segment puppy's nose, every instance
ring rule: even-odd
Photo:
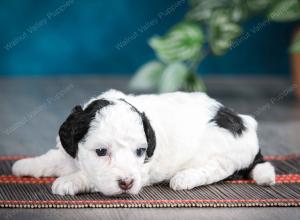
[[[128,179],[121,179],[118,181],[119,187],[123,190],[128,190],[132,188],[134,181],[135,180],[131,179],[127,178]]]

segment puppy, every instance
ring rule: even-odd
[[[136,194],[145,186],[168,180],[170,187],[175,190],[184,190],[217,182],[221,180],[251,176],[258,184],[270,185],[275,183],[275,172],[273,166],[269,163],[264,161],[259,149],[257,134],[257,123],[251,116],[237,114],[202,92],[189,93],[179,92],[157,95],[127,95],[115,90],[110,90],[92,99],[82,107],[77,105],[60,127],[56,148],[41,156],[19,160],[12,167],[13,174],[19,176],[48,177],[58,177],[52,185],[53,194],[66,195],[73,195],[86,192],[100,192],[106,195],[115,195],[123,193]]]

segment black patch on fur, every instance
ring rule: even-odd
[[[235,136],[241,136],[244,130],[245,132],[246,128],[244,125],[242,118],[237,115],[234,111],[228,108],[222,106],[217,112],[217,113],[214,118],[210,120],[210,122],[214,122],[220,127],[226,129],[230,132]]]
[[[151,125],[149,120],[145,114],[144,111],[141,115],[142,120],[143,124],[144,131],[146,136],[148,146],[146,152],[147,158],[149,158],[153,156],[156,145],[156,138],[155,133]]]
[[[237,171],[227,178],[224,180],[232,180],[245,179],[249,178],[249,175],[252,170],[257,164],[263,163],[266,161],[263,158],[263,157],[260,150],[259,151],[255,157],[253,161],[249,166],[249,167],[242,169],[238,171]]]
[[[90,126],[90,122],[94,119],[96,112],[106,106],[112,104],[112,103],[104,99],[99,99],[101,100],[96,100],[92,102],[83,110],[80,105],[74,107],[71,113],[63,123],[59,130],[59,135],[61,143],[63,147],[68,154],[74,158],[76,157],[78,148],[78,143],[85,135],[87,133]]]
[[[144,130],[148,146],[146,152],[146,161],[151,157],[153,156],[155,150],[156,144],[156,138],[155,133],[153,129],[149,120],[144,112],[141,113],[137,108],[128,102],[124,99],[119,99],[129,105],[130,105],[133,111],[138,113],[140,116],[142,120]]]

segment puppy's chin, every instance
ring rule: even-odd
[[[129,194],[135,195],[139,193],[141,191],[142,187],[140,185],[139,187],[137,183],[136,185],[132,186],[134,187],[124,193]]]
[[[141,191],[134,191],[130,190],[126,191],[120,190],[119,191],[113,192],[106,192],[100,191],[103,195],[108,196],[112,196],[127,195],[136,195]]]
[[[127,191],[122,190],[117,186],[110,187],[108,190],[108,188],[104,188],[99,186],[97,187],[96,185],[96,191],[100,192],[106,196],[117,196],[123,194],[135,195],[139,193],[142,188],[140,185],[141,184],[134,184],[132,188],[129,190],[125,190]]]

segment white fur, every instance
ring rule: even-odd
[[[251,173],[252,178],[260,185],[271,185],[275,184],[275,172],[274,167],[268,162],[264,162],[266,163],[259,164],[255,166]]]
[[[72,158],[63,150],[58,137],[56,150],[52,150],[39,157],[17,161],[13,167],[13,174],[20,176],[28,175],[37,177],[46,176],[58,176],[52,187],[53,193],[64,195],[68,194],[72,195],[83,192],[99,191],[107,195],[113,195],[123,193],[118,184],[118,179],[130,178],[134,180],[133,187],[125,192],[133,194],[138,193],[143,186],[165,181],[170,181],[170,187],[175,190],[190,189],[199,186],[213,183],[221,180],[229,176],[238,170],[248,167],[252,162],[259,149],[256,131],[257,123],[251,116],[240,115],[247,129],[240,137],[235,137],[228,131],[215,125],[209,121],[213,118],[221,104],[202,93],[188,93],[180,92],[157,95],[142,95],[138,96],[128,95],[118,91],[111,90],[89,101],[84,107],[96,99],[105,98],[117,104],[107,106],[97,113],[86,136],[79,144],[77,159]],[[140,117],[129,105],[118,99],[123,98],[147,115],[155,132],[157,144],[154,153],[149,162],[144,163],[144,157],[138,157],[134,154],[136,149],[147,144]],[[251,174],[258,184],[275,184],[275,169],[268,163],[256,165]],[[94,150],[101,147],[109,148],[109,156],[98,157]]]

